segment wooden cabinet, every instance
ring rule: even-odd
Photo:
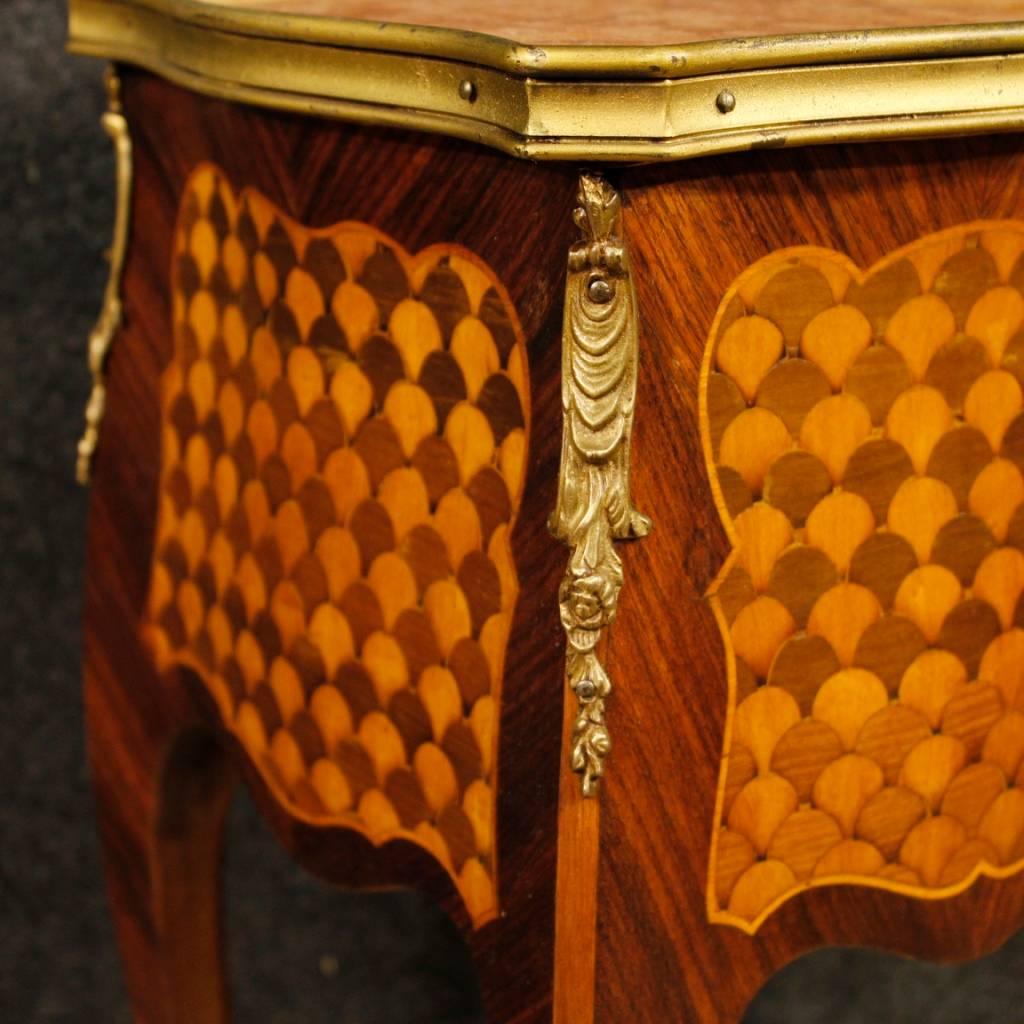
[[[1024,921],[1024,190],[1024,23],[947,27],[1011,16],[1010,4],[790,6],[775,19],[741,7],[686,16],[665,4],[593,5],[581,26],[555,6],[520,17],[460,4],[434,10],[313,0],[198,3],[168,0],[71,0],[71,48],[114,61],[106,127],[117,145],[120,199],[110,287],[89,351],[96,381],[79,466],[92,485],[84,671],[91,754],[113,906],[138,1021],[224,1022],[218,883],[222,816],[238,772],[283,844],[314,875],[345,885],[417,885],[435,896],[467,934],[493,1022],[735,1021],[765,977],[803,952],[827,944],[865,944],[935,959],[974,957],[1001,944]]]

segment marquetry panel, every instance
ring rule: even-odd
[[[193,174],[181,199],[173,266],[174,355],[162,378],[163,439],[160,506],[150,589],[148,637],[160,668],[184,664],[199,675],[278,800],[297,817],[355,828],[377,844],[399,836],[423,845],[450,871],[477,924],[496,913],[494,878],[496,710],[518,581],[508,541],[523,487],[529,402],[524,340],[508,296],[490,268],[459,245],[436,245],[411,257],[398,243],[366,224],[351,222],[316,231],[295,223],[254,190],[237,194],[217,169],[204,165]]]
[[[1024,223],[973,223],[921,239],[863,273],[844,255],[823,249],[797,248],[774,253],[743,273],[724,299],[713,327],[702,386],[702,428],[719,507],[737,545],[713,590],[734,677],[709,878],[711,918],[752,930],[783,900],[806,886],[843,882],[875,885],[925,897],[961,892],[980,874],[1005,876],[1024,867],[1024,248]]]

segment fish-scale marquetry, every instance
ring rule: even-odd
[[[371,226],[352,222],[314,231],[289,219],[257,192],[236,193],[216,167],[202,166],[192,175],[181,202],[173,270],[174,357],[162,378],[163,442],[161,498],[149,601],[148,636],[161,668],[182,664],[197,672],[278,799],[294,815],[357,829],[376,843],[401,836],[429,850],[450,872],[477,923],[495,914],[494,847],[496,711],[518,582],[508,540],[523,488],[529,401],[524,340],[511,302],[491,269],[458,245],[436,245],[413,256]]]
[[[705,447],[723,518],[732,523],[738,544],[713,590],[736,679],[709,880],[712,917],[751,930],[782,900],[810,884],[861,882],[919,895],[959,891],[981,873],[1002,877],[1024,866],[1024,368],[1024,224],[985,221],[921,239],[864,273],[839,253],[803,248],[774,253],[745,272],[723,300],[710,340],[701,399]]]

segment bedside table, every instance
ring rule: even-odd
[[[116,145],[119,197],[108,291],[88,352],[94,378],[78,472],[92,486],[85,637],[85,693],[92,764],[113,909],[138,1022],[227,1022],[221,963],[219,872],[223,815],[239,774],[287,851],[314,875],[343,886],[422,886],[465,930],[490,1021],[735,1021],[766,976],[804,952],[828,944],[863,944],[935,959],[971,958],[1000,945],[1024,920],[1024,157],[1024,22],[1006,22],[1016,4],[847,3],[836,9],[676,11],[662,3],[590,6],[585,24],[557,5],[526,12],[319,0],[70,0],[70,49],[109,60],[107,130]]]

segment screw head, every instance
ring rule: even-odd
[[[471,103],[475,102],[477,95],[477,90],[475,84],[468,79],[464,79],[459,83],[458,90],[459,97],[467,102]]]
[[[579,681],[575,687],[575,691],[579,699],[584,700],[589,700],[596,696],[596,686],[592,680],[586,678]]]
[[[614,293],[614,289],[610,282],[606,279],[602,277],[594,277],[589,282],[587,286],[587,292],[589,299],[593,302],[600,304],[605,304],[612,300]]]
[[[734,94],[729,89],[725,89],[720,92],[716,98],[716,107],[721,113],[726,114],[735,109],[736,101]]]

